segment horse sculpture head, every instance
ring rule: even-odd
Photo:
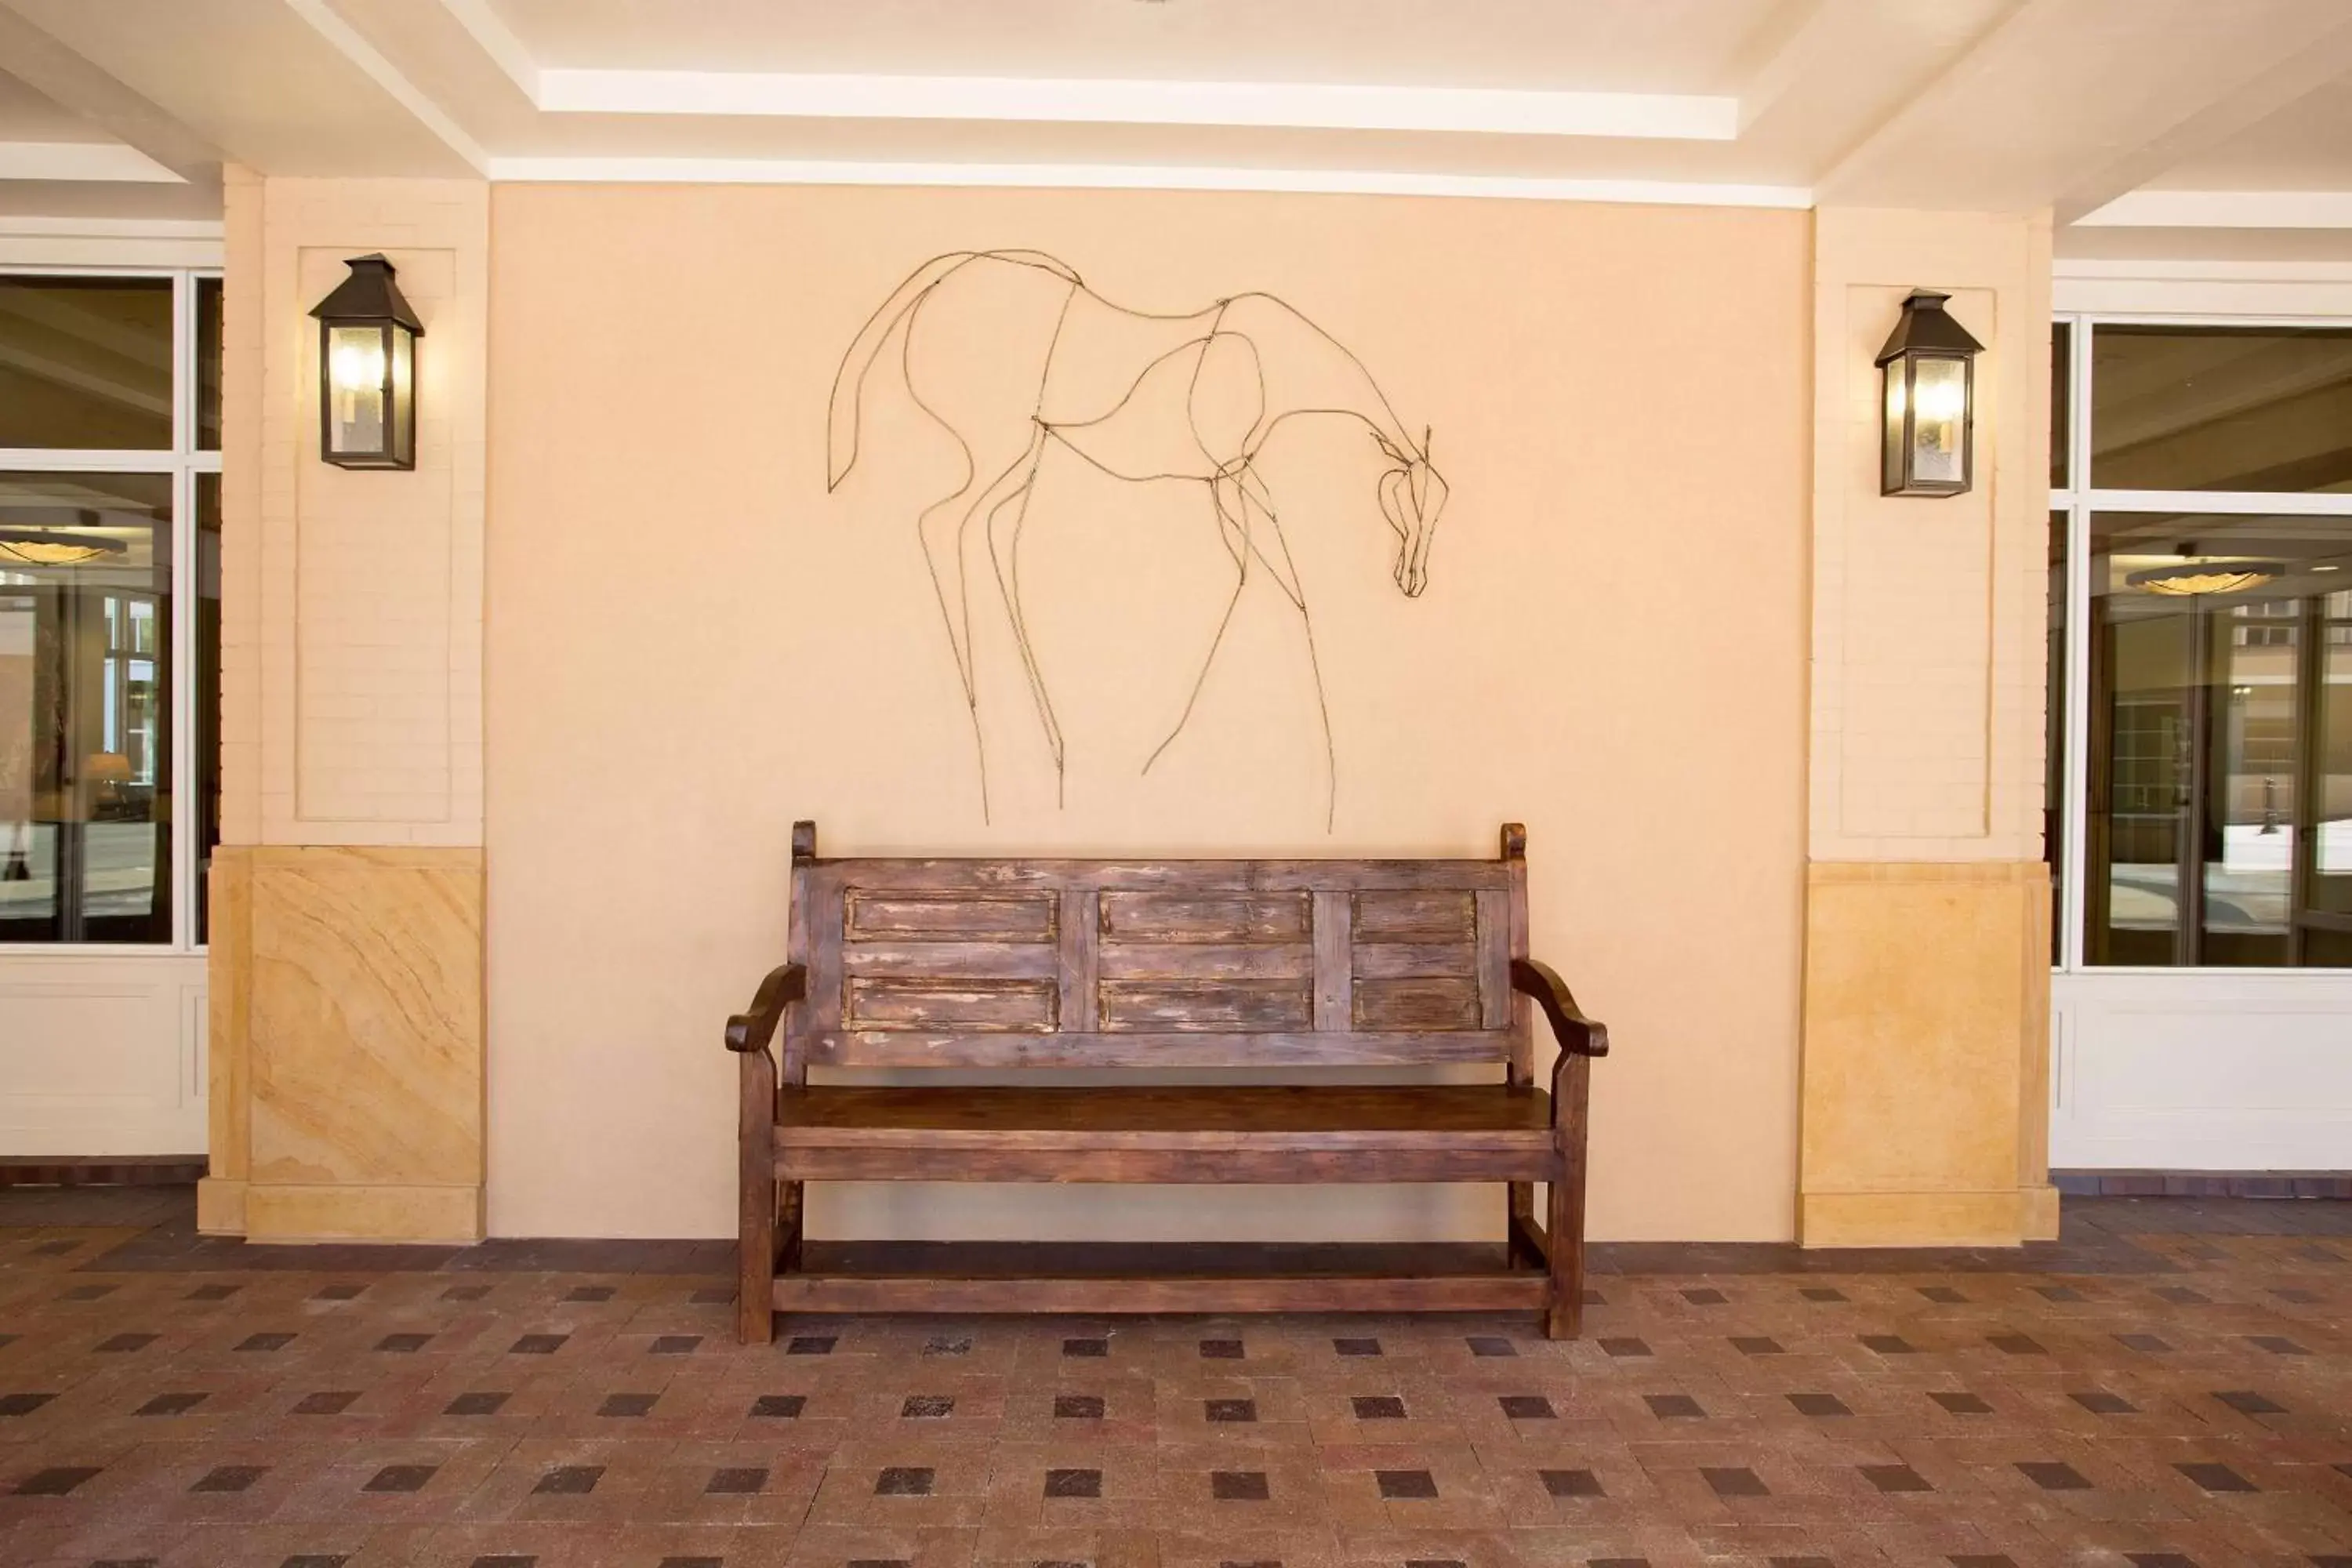
[[[1406,597],[1418,597],[1427,586],[1427,555],[1435,528],[1448,494],[1448,486],[1430,462],[1431,432],[1426,428],[1419,451],[1412,451],[1409,438],[1402,447],[1375,428],[1374,440],[1393,465],[1381,477],[1379,489],[1381,510],[1400,542],[1391,576]]]

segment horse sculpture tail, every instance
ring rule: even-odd
[[[839,485],[857,461],[863,389],[874,361],[891,333],[918,308],[930,290],[963,267],[978,261],[996,261],[1046,271],[1077,287],[1081,282],[1073,268],[1040,251],[1020,250],[952,252],[932,258],[913,270],[865,321],[839,364],[830,399],[828,416],[828,492]]]

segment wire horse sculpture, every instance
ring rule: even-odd
[[[1339,340],[1277,296],[1257,290],[1234,294],[1192,312],[1153,312],[1119,305],[1089,289],[1073,267],[1039,250],[1011,249],[944,253],[917,267],[865,321],[839,363],[828,407],[828,492],[836,489],[858,462],[861,408],[867,381],[895,332],[898,374],[916,406],[957,443],[965,473],[961,485],[920,511],[916,523],[972,722],[984,821],[989,812],[988,766],[964,559],[978,530],[1055,768],[1058,794],[1066,788],[1066,751],[1048,686],[1031,638],[1021,591],[1020,549],[1041,462],[1049,449],[1071,452],[1105,475],[1134,483],[1190,482],[1203,487],[1235,581],[1179,716],[1143,764],[1146,773],[1188,726],[1254,572],[1268,576],[1299,616],[1324,744],[1327,832],[1337,820],[1337,752],[1306,591],[1257,460],[1275,434],[1292,420],[1322,416],[1360,421],[1388,465],[1377,484],[1377,501],[1398,542],[1391,578],[1409,599],[1426,589],[1429,547],[1448,489],[1430,461],[1430,431],[1416,443],[1360,360]],[[917,369],[918,330],[950,280],[984,281],[994,275],[1058,292],[1033,394],[988,430],[961,429],[927,399]],[[1076,396],[1055,382],[1078,338],[1106,336],[1104,314],[1149,330],[1131,380],[1109,401],[1065,409]],[[1140,420],[1148,451],[1143,460],[1108,451],[1111,434]],[[1278,399],[1269,379],[1323,383]],[[991,463],[1010,454],[1001,467],[985,467],[973,441],[987,446]],[[1155,397],[1181,405],[1158,421]],[[1335,380],[1344,395],[1319,395]]]

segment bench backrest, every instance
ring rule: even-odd
[[[1528,1074],[1528,1011],[1512,998],[1509,961],[1528,954],[1524,829],[1505,826],[1499,859],[1158,860],[1033,858],[819,858],[813,823],[795,826],[790,957],[807,966],[807,995],[786,1026],[784,1080],[795,1081],[806,1067],[1066,1068],[1365,1066],[1505,1061],[1520,1082]]]

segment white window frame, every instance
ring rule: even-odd
[[[222,472],[222,451],[197,449],[196,292],[199,280],[222,279],[219,267],[59,265],[0,261],[0,277],[169,279],[173,285],[173,442],[168,451],[0,447],[0,471],[168,474],[171,479],[173,630],[171,649],[173,748],[170,811],[173,896],[171,940],[166,943],[0,942],[0,956],[180,956],[205,953],[208,947],[195,941],[198,781],[195,774],[197,572],[196,476]]]
[[[2107,976],[2148,975],[2336,979],[2352,976],[2352,966],[2093,965],[2086,962],[2085,900],[2087,864],[2090,600],[2089,520],[2094,512],[2200,512],[2217,514],[2352,517],[2352,494],[2094,489],[2081,483],[2089,478],[2093,340],[2100,325],[2152,325],[2352,330],[2352,316],[2332,313],[2270,313],[2085,309],[2053,312],[2054,323],[2069,327],[2065,488],[2052,488],[2049,510],[2066,515],[2063,833],[2060,918],[2063,923],[2055,973]]]

